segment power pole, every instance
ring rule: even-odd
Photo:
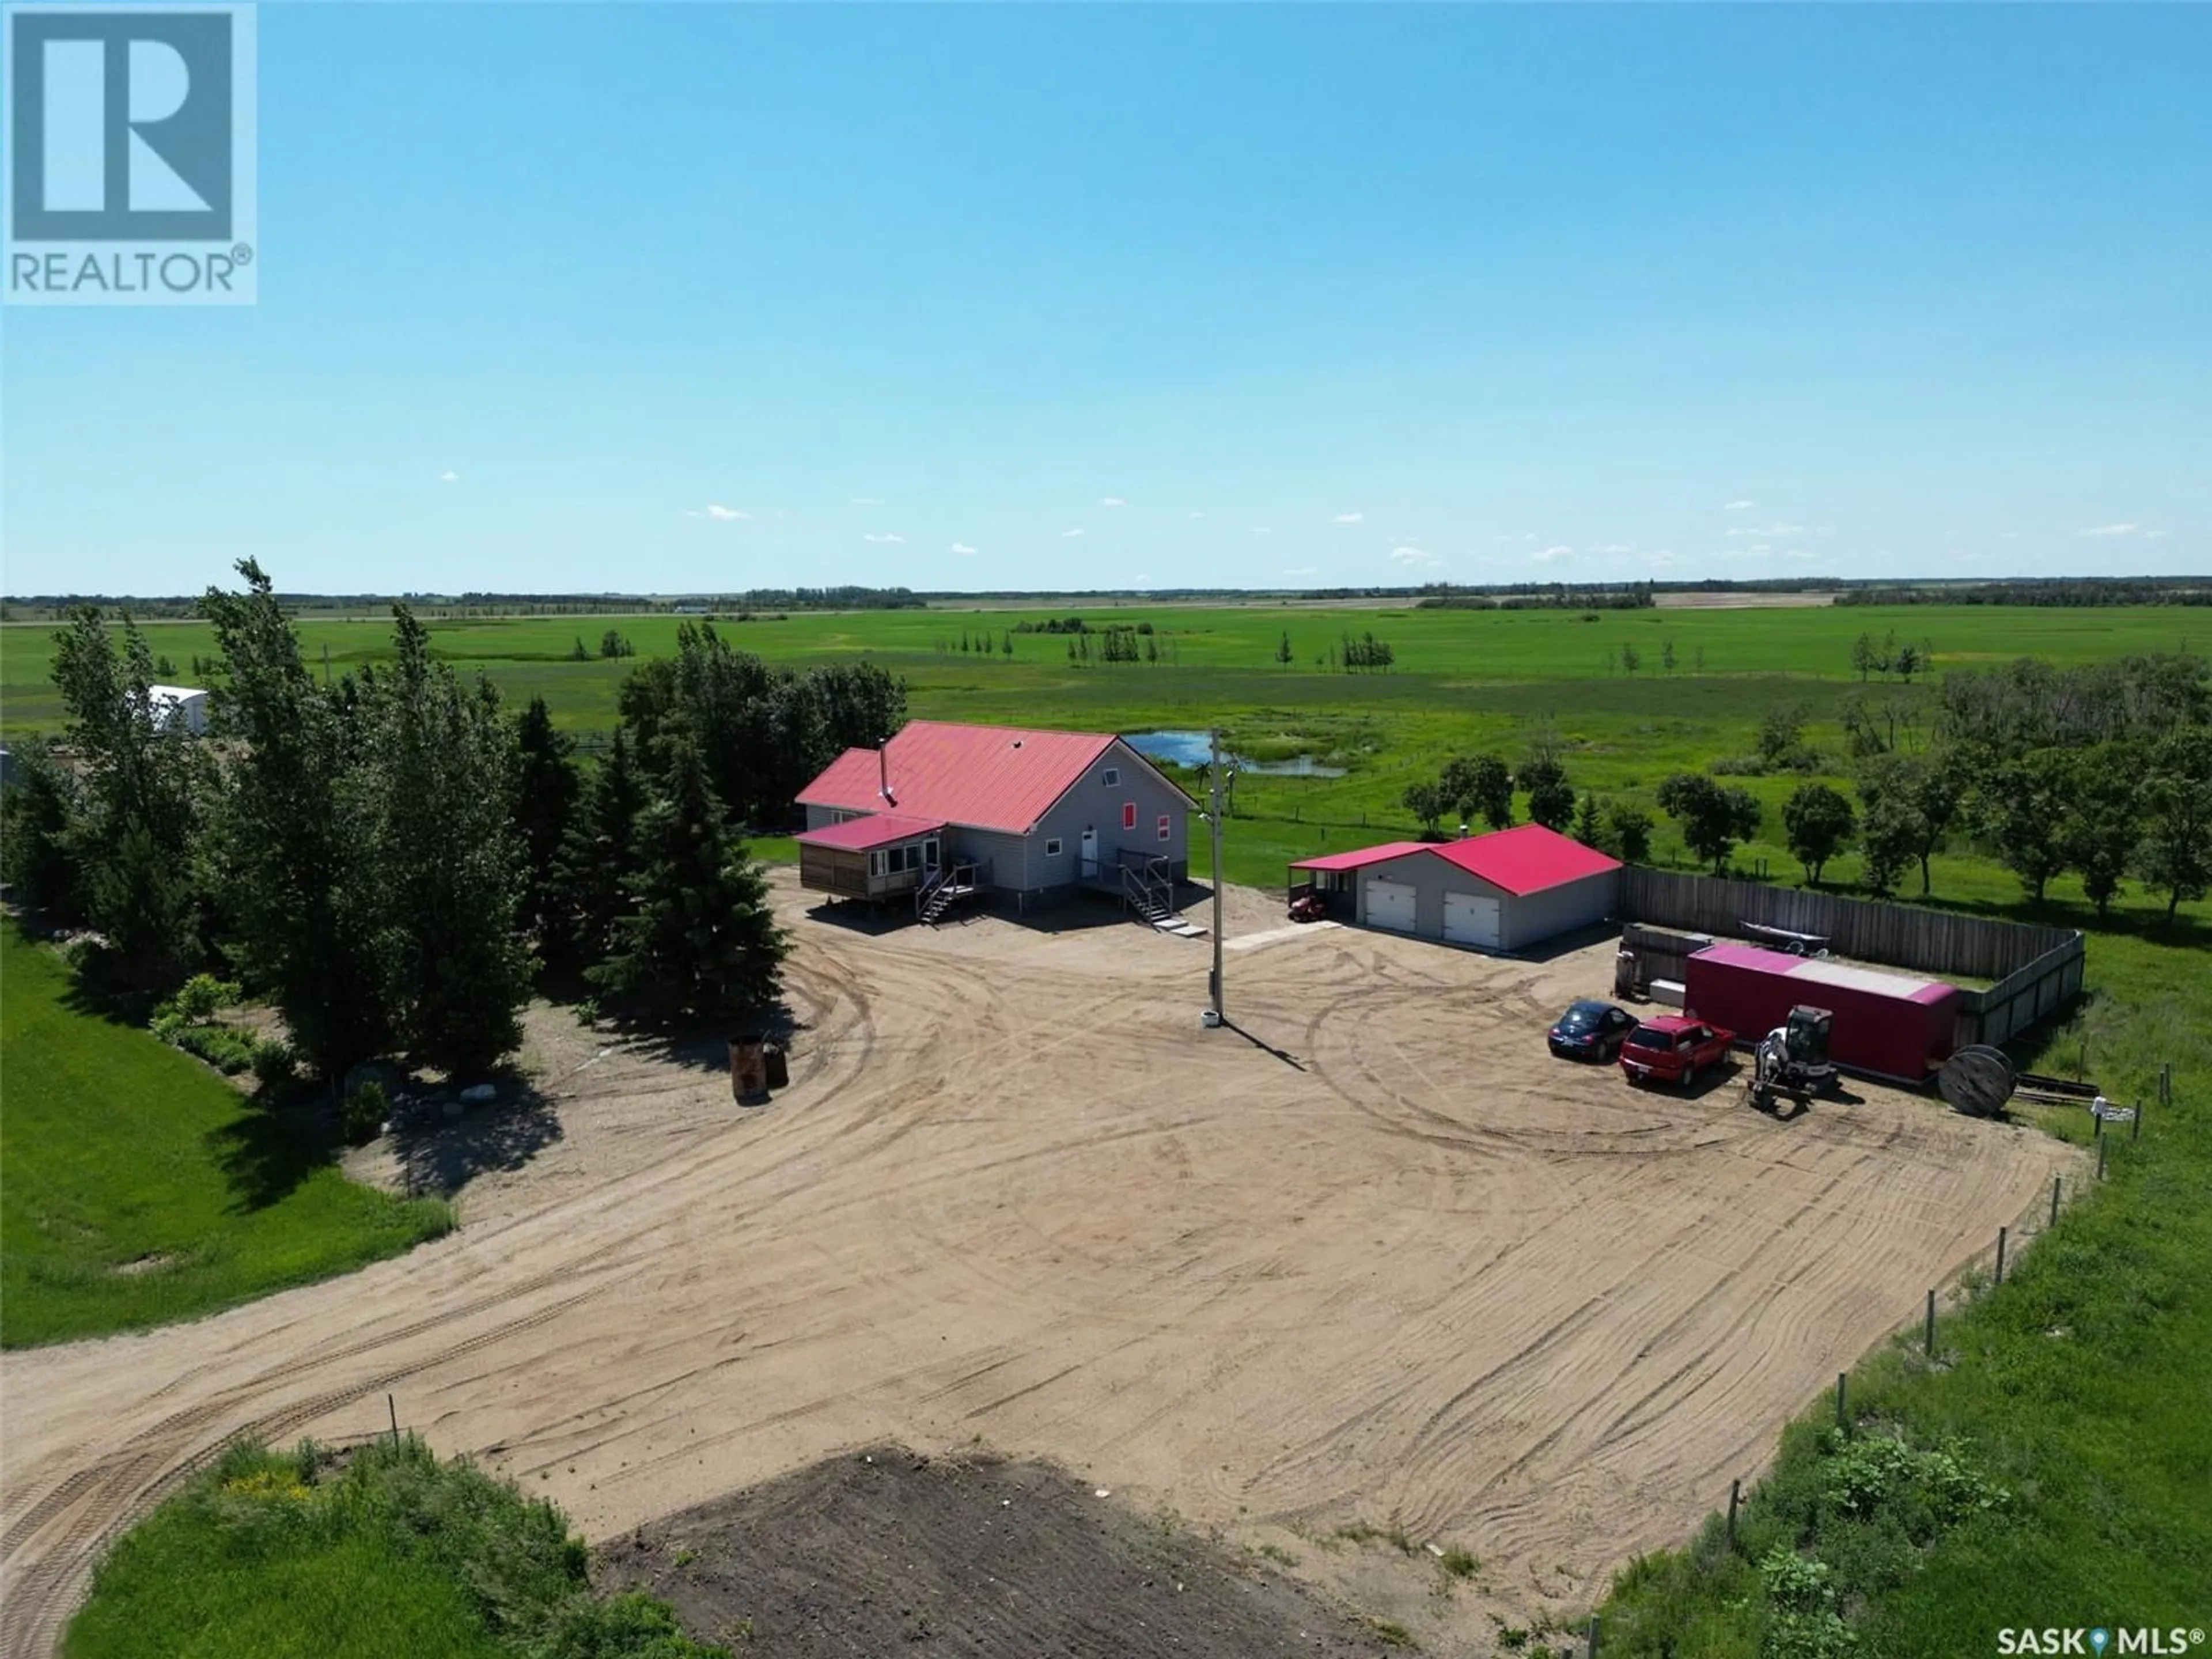
[[[1223,802],[1221,783],[1222,757],[1219,729],[1210,729],[1211,760],[1209,769],[1212,896],[1212,967],[1211,978],[1212,1006],[1217,1022],[1225,1019],[1223,981],[1224,877],[1222,865],[1223,827]]]

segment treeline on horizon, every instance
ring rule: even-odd
[[[1935,582],[1917,585],[1855,584],[1838,592],[1835,603],[1840,605],[1959,605],[2086,607],[2130,605],[2212,605],[2212,578],[2169,577],[2096,577],[2002,580],[1966,583]]]
[[[1664,594],[1829,592],[1838,605],[1959,605],[2059,607],[2212,605],[2212,576],[2091,576],[1897,580],[1796,576],[1592,583],[1537,582],[1347,586],[1305,588],[1171,587],[1143,589],[928,590],[849,585],[673,595],[495,592],[358,594],[278,593],[275,600],[289,615],[356,612],[381,615],[396,601],[427,619],[617,614],[735,619],[735,613],[916,610],[963,602],[1072,600],[1123,604],[1256,599],[1410,602],[1420,609],[1643,609]],[[85,606],[141,620],[181,620],[203,615],[200,596],[88,594],[11,595],[0,599],[0,621],[62,622]]]

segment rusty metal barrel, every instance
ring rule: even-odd
[[[732,1094],[739,1101],[761,1099],[768,1093],[768,1074],[763,1036],[758,1033],[744,1033],[728,1039]]]
[[[789,1077],[787,1051],[782,1044],[770,1042],[764,1048],[765,1085],[770,1091],[788,1087]]]

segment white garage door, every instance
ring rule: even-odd
[[[1501,902],[1494,897],[1462,893],[1446,893],[1443,935],[1447,941],[1498,949],[1501,940]]]
[[[1370,926],[1411,933],[1415,926],[1417,890],[1413,885],[1371,879],[1365,885],[1365,921]]]

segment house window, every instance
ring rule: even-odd
[[[1055,837],[1048,839],[1045,844],[1044,855],[1048,857],[1060,857],[1063,851],[1063,841],[1060,838]]]
[[[925,866],[933,869],[939,866],[940,860],[940,843],[937,838],[933,837],[923,842],[923,860]]]
[[[1171,818],[1170,815],[1161,814],[1157,820],[1157,837],[1158,841],[1164,842],[1171,840]]]
[[[1109,788],[1117,786],[1120,781],[1118,768],[1107,768],[1102,775],[1102,786]]]
[[[1135,827],[1137,819],[1137,806],[1133,801],[1124,802],[1122,808],[1121,827],[1124,831],[1133,830]]]
[[[872,878],[879,878],[885,873],[885,854],[881,851],[873,851],[869,854],[869,872]]]

